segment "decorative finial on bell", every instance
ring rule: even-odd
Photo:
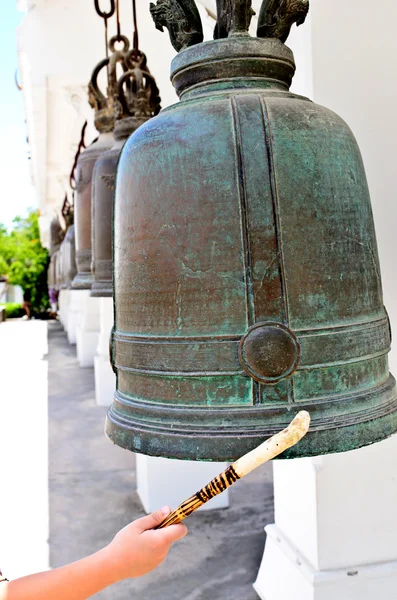
[[[165,26],[169,31],[170,39],[173,46],[178,52],[183,49],[202,42],[204,38],[201,20],[197,7],[194,0],[160,0],[155,4],[150,2],[150,11],[157,29],[163,33]]]
[[[247,35],[251,20],[255,13],[253,9],[251,0],[217,0],[217,22],[214,33],[214,39],[225,38],[234,35],[239,35],[243,34]]]
[[[273,38],[279,38],[284,44],[290,33],[291,28],[294,23],[298,26],[304,23],[308,14],[310,5],[309,0],[263,0],[259,14],[257,34],[258,37]]]

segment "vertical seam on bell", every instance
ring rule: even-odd
[[[287,281],[284,262],[279,203],[277,184],[275,174],[274,156],[273,151],[271,126],[269,118],[267,102],[263,96],[258,95],[261,108],[264,130],[264,135],[267,152],[269,171],[269,176],[273,210],[275,228],[276,232],[277,250],[282,298],[282,308],[284,324],[289,327],[289,315],[288,298]],[[288,401],[290,405],[295,402],[294,383],[292,377],[287,381],[288,391]]]
[[[271,128],[266,101],[263,96],[258,95],[261,107],[265,136],[265,143],[267,150],[269,169],[269,174],[273,211],[275,224],[277,245],[277,251],[279,263],[280,279],[282,291],[282,307],[284,324],[289,327],[289,310],[287,296],[287,283],[283,252],[283,245],[281,231],[281,227],[278,192],[275,174],[275,170]]]
[[[241,230],[243,246],[245,273],[246,291],[246,299],[248,319],[248,326],[252,326],[255,322],[255,312],[253,288],[250,247],[247,218],[247,198],[245,182],[245,167],[242,149],[241,134],[237,104],[236,99],[232,96],[231,101],[234,131],[236,157],[238,178],[238,191],[241,222]]]
[[[241,233],[243,244],[244,265],[245,275],[246,302],[248,321],[248,327],[252,326],[255,322],[255,311],[250,248],[249,233],[247,219],[247,193],[245,183],[245,169],[244,158],[242,148],[241,132],[236,97],[230,98],[232,112],[234,135],[236,161],[238,180],[238,192],[240,211]],[[258,382],[252,381],[253,405],[261,404],[261,396]]]

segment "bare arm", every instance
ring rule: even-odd
[[[6,600],[56,600],[64,600],[71,598],[78,600],[85,600],[114,582],[105,551],[101,551],[96,554],[61,568],[21,578],[14,581],[2,583],[0,587],[0,600]]]
[[[181,524],[160,530],[153,530],[169,513],[171,509],[167,508],[151,515],[135,521],[119,532],[110,544],[98,552],[88,557],[61,568],[21,578],[14,581],[0,583],[0,600],[71,600],[85,600],[112,584],[127,578],[138,577],[156,568],[165,558],[173,542],[183,537],[187,531],[185,526]]]

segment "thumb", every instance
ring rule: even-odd
[[[185,536],[188,531],[186,526],[182,523],[178,524],[175,524],[159,530],[153,533],[158,536],[165,542],[168,544],[171,544],[179,540]]]
[[[138,520],[134,524],[140,533],[142,532],[153,529],[160,525],[164,520],[170,513],[171,511],[170,507],[166,506],[161,509],[149,515]]]

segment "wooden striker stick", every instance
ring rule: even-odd
[[[237,481],[261,465],[271,460],[300,441],[305,436],[309,429],[310,423],[310,417],[309,413],[301,410],[288,427],[266,441],[250,452],[246,454],[231,465],[208,484],[194,495],[185,501],[160,524],[157,529],[161,529],[180,522],[212,498],[221,493]]]

